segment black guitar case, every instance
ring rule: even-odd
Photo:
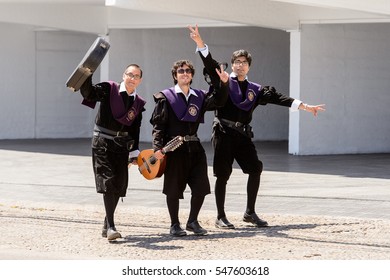
[[[104,58],[110,47],[110,44],[102,38],[98,37],[89,49],[84,57],[68,79],[66,83],[67,87],[74,92],[78,91],[83,83],[87,80],[86,79],[92,75],[98,67]]]

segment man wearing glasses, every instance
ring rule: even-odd
[[[274,87],[262,86],[259,84],[249,81],[247,76],[252,62],[252,56],[245,50],[236,50],[231,57],[232,69],[229,79],[229,97],[225,105],[215,111],[215,119],[213,125],[213,134],[214,158],[213,165],[214,175],[216,176],[215,193],[217,209],[217,218],[215,224],[216,228],[229,229],[235,229],[234,225],[228,221],[224,210],[225,206],[226,186],[232,171],[233,160],[236,160],[243,172],[248,175],[247,188],[247,200],[246,209],[242,221],[250,223],[257,227],[265,227],[269,224],[264,220],[259,218],[255,211],[255,205],[260,183],[260,178],[263,168],[263,164],[258,158],[256,148],[252,141],[253,133],[250,124],[253,112],[259,105],[265,105],[269,103],[289,107],[293,110],[304,110],[312,113],[315,117],[319,111],[324,111],[324,105],[318,105],[312,106],[277,92]],[[202,42],[197,25],[193,28],[189,25],[190,35],[197,45],[197,50],[201,53],[203,57],[209,55],[208,47]]]
[[[155,108],[150,121],[153,126],[153,148],[157,159],[165,158],[166,164],[164,175],[163,192],[166,196],[166,202],[171,221],[170,235],[177,237],[186,236],[187,232],[181,227],[179,219],[179,202],[183,197],[183,193],[188,183],[191,190],[190,212],[185,229],[196,235],[206,235],[207,231],[198,223],[198,216],[204,201],[205,196],[210,193],[210,185],[207,172],[207,161],[205,152],[197,135],[199,125],[204,122],[204,115],[207,110],[212,110],[224,104],[227,98],[228,90],[228,75],[221,66],[208,55],[203,61],[213,70],[210,76],[214,85],[214,89],[207,92],[190,87],[195,73],[193,65],[189,60],[180,60],[175,62],[171,70],[174,86],[154,94]],[[178,135],[184,137],[184,143],[175,150],[168,152],[164,155],[163,146]]]
[[[100,107],[96,116],[92,142],[92,150],[93,168],[95,176],[96,190],[98,193],[102,193],[106,216],[103,223],[102,236],[106,238],[110,241],[121,238],[121,234],[116,230],[114,219],[114,214],[120,197],[125,197],[128,184],[128,164],[137,164],[136,160],[139,153],[139,141],[140,129],[142,118],[142,113],[144,110],[145,100],[139,96],[136,90],[142,80],[142,69],[136,64],[130,64],[125,70],[122,77],[123,81],[119,84],[112,81],[103,82],[95,85],[92,84],[92,76],[84,83],[80,89],[81,94],[84,97],[83,104],[94,109],[96,102],[100,102]]]

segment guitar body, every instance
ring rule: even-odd
[[[79,90],[81,86],[86,80],[89,77],[93,74],[100,64],[104,58],[110,46],[109,43],[102,38],[98,37],[87,52],[86,54],[79,64],[68,79],[65,85],[70,89],[75,92]]]
[[[154,153],[153,149],[148,149],[141,151],[137,159],[137,163],[139,167],[140,172],[146,179],[151,180],[162,176],[165,170],[166,162],[164,158],[159,160],[154,157]]]
[[[149,180],[160,177],[162,176],[165,170],[166,162],[165,157],[159,160],[155,157],[153,149],[147,149],[140,152],[137,159],[138,168],[140,172],[145,178]],[[163,147],[162,150],[163,154],[168,152],[173,151],[179,147],[184,142],[184,137],[180,136],[176,136]]]

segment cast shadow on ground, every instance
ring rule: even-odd
[[[184,245],[164,245],[165,242],[169,242],[173,240],[177,240],[186,242],[190,242],[202,239],[212,240],[216,241],[226,239],[248,238],[260,235],[270,238],[277,238],[303,241],[308,242],[334,244],[357,246],[363,246],[379,248],[390,248],[390,245],[378,244],[371,244],[360,242],[348,242],[335,240],[328,238],[325,240],[319,238],[294,236],[289,234],[289,231],[294,230],[309,230],[321,227],[337,226],[339,224],[333,223],[329,224],[296,224],[277,226],[272,226],[264,228],[258,228],[249,226],[236,228],[235,230],[228,230],[221,232],[217,232],[209,231],[209,234],[205,236],[196,236],[190,233],[186,236],[182,237],[172,237],[167,233],[149,234],[128,235],[114,243],[119,244],[151,250],[177,250],[184,249]]]
[[[146,228],[153,230],[153,233],[149,232],[138,234],[125,235],[124,238],[111,242],[113,244],[142,248],[150,250],[177,250],[184,249],[184,245],[168,245],[164,243],[176,240],[180,240],[180,242],[190,242],[202,239],[212,240],[216,241],[224,239],[250,238],[259,235],[269,238],[277,238],[319,243],[336,244],[354,246],[361,246],[390,249],[390,245],[386,244],[372,243],[371,244],[357,241],[340,241],[329,238],[324,239],[322,238],[308,237],[289,234],[292,229],[296,234],[298,230],[311,230],[319,227],[323,227],[327,228],[339,225],[338,223],[298,224],[278,225],[262,228],[258,228],[251,226],[244,226],[238,227],[234,230],[209,230],[209,234],[205,236],[196,236],[190,233],[184,237],[173,237],[166,233],[167,228],[160,225],[150,226],[150,223],[139,223],[135,224],[118,224],[117,227],[120,227],[125,233],[126,227],[137,228],[141,232]],[[92,229],[99,225],[98,231],[102,223],[95,220],[52,216],[46,215],[44,216],[35,214],[34,216],[28,215],[24,215],[2,214],[0,217],[16,219],[25,219],[47,221],[55,222],[66,225],[66,227],[72,227],[72,224],[85,228],[86,226]],[[333,233],[329,232],[329,237]]]

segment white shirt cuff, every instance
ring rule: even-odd
[[[205,47],[203,48],[198,48],[197,46],[196,51],[196,52],[200,52],[201,53],[203,57],[207,57],[207,56],[209,53],[208,47],[205,43]]]
[[[292,104],[290,108],[292,112],[295,112],[299,110],[298,107],[299,109],[299,107],[303,102],[297,99],[295,99]]]
[[[129,158],[131,158],[138,157],[138,156],[140,153],[140,151],[138,150],[133,150],[135,151],[131,151],[129,154]]]

